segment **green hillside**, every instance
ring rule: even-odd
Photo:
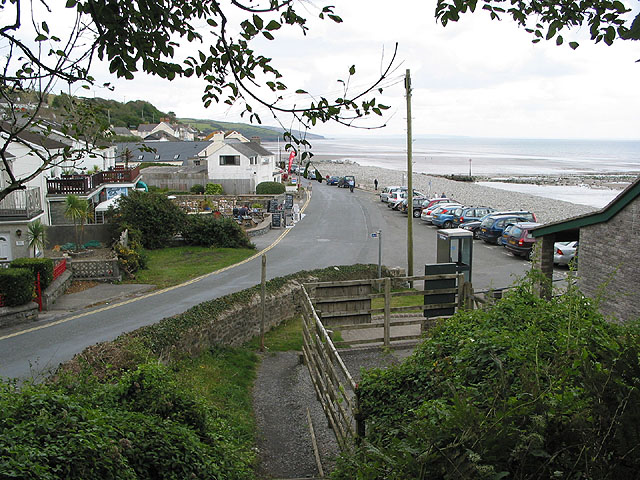
[[[227,131],[234,130],[249,138],[253,136],[258,136],[263,141],[277,141],[278,137],[282,138],[282,134],[284,130],[276,127],[266,127],[241,123],[225,122],[203,119],[183,118],[179,118],[178,121],[196,128],[205,134],[220,130]],[[321,135],[307,134],[307,138],[312,139],[324,138]]]

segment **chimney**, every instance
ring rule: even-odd
[[[214,132],[213,137],[214,138],[212,138],[214,142],[223,142],[225,137],[224,132],[220,131],[216,131],[218,132]]]
[[[258,136],[253,136],[250,138],[250,142],[253,143],[260,145],[261,143],[261,138]]]

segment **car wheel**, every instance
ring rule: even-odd
[[[477,230],[474,230],[472,233],[473,239],[479,239],[479,236]]]
[[[531,261],[532,259],[533,253],[533,249],[531,249],[524,255],[526,259],[526,260]]]
[[[421,211],[419,210],[414,210],[413,213],[413,217],[416,218],[420,218],[421,214]]]
[[[452,222],[450,221],[446,221],[445,223],[444,221],[443,228],[446,229],[450,229],[452,226]]]

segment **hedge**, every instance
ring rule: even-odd
[[[0,269],[0,290],[4,298],[4,305],[10,307],[22,305],[27,303],[32,300],[34,292],[34,283],[32,270],[25,268],[9,268],[7,269]]]
[[[33,273],[33,281],[35,282],[37,278],[37,274],[40,273],[40,280],[41,288],[44,289],[48,287],[53,280],[53,274],[54,264],[52,259],[48,258],[28,258],[20,258],[13,260],[10,264],[10,268],[25,268],[31,270]]]
[[[261,182],[256,187],[256,194],[264,195],[265,194],[280,194],[284,193],[286,189],[284,184],[277,182]]]

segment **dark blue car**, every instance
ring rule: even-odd
[[[480,227],[477,231],[477,237],[488,243],[498,244],[498,239],[502,236],[504,229],[510,224],[521,222],[531,221],[530,217],[523,215],[508,214],[506,215],[489,215],[482,220]]]

